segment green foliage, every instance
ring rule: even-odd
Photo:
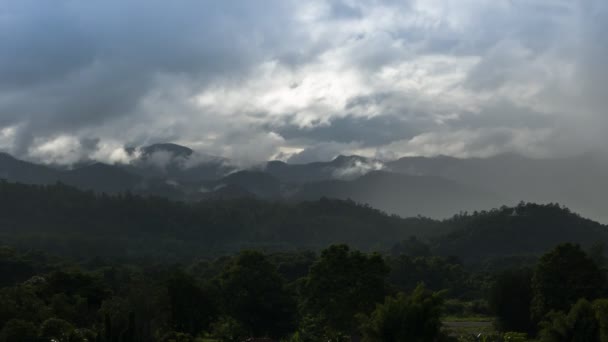
[[[409,292],[414,290],[420,282],[424,283],[427,288],[436,291],[448,289],[456,296],[461,296],[465,297],[471,294],[472,288],[469,275],[464,269],[462,265],[451,261],[450,259],[436,256],[430,257],[412,257],[405,255],[396,256],[391,258],[387,261],[390,267],[389,281],[401,291],[405,292]]]
[[[172,331],[174,332],[169,332],[164,335],[160,340],[159,342],[194,342],[194,338],[189,334],[180,332],[176,332]]]
[[[99,311],[100,318],[103,319],[103,329],[100,333],[103,342],[115,342],[142,341],[149,340],[151,335],[148,329],[147,322],[138,318],[129,303],[127,299],[119,297],[113,297],[103,303],[102,307]]]
[[[510,270],[500,273],[495,279],[489,292],[489,303],[492,310],[496,316],[496,322],[499,330],[504,331],[535,332],[535,324],[532,322],[530,309],[532,300],[532,286],[531,288],[532,271],[528,269],[521,269],[519,270]]]
[[[450,233],[438,239],[434,245],[434,252],[441,255],[457,255],[467,262],[479,261],[490,257],[520,255],[539,255],[561,243],[568,242],[589,246],[600,241],[608,242],[608,231],[605,226],[591,220],[583,218],[558,204],[536,204],[523,202],[514,207],[503,207],[491,210],[457,215],[443,223],[449,227]]]
[[[207,328],[216,317],[218,313],[217,305],[216,301],[212,298],[213,295],[209,289],[205,289],[199,285],[193,277],[182,271],[175,271],[167,283],[167,289],[170,307],[170,319],[172,327],[177,331],[189,333],[195,336]]]
[[[219,277],[219,283],[222,290],[225,312],[236,320],[253,336],[282,337],[293,331],[295,324],[296,304],[292,294],[288,291],[284,280],[278,273],[275,265],[270,262],[264,254],[253,251],[244,251],[239,254],[233,262],[229,264]]]
[[[603,272],[577,245],[562,245],[543,256],[534,271],[520,268],[495,274],[496,270],[525,259],[515,258],[499,265],[481,262],[484,268],[471,268],[455,257],[426,256],[425,248],[419,240],[410,239],[400,245],[399,255],[369,254],[341,245],[330,246],[318,256],[314,251],[276,252],[272,249],[267,253],[245,251],[237,255],[227,254],[214,259],[183,259],[187,264],[175,264],[173,257],[141,258],[137,248],[129,258],[89,258],[70,261],[5,247],[0,248],[0,270],[8,274],[0,282],[0,341],[123,342],[243,341],[251,337],[268,337],[292,342],[347,341],[364,333],[367,341],[432,341],[447,338],[440,333],[442,309],[464,322],[472,321],[480,314],[489,315],[487,302],[497,317],[498,327],[503,331],[534,332],[536,328],[530,319],[532,307],[536,309],[539,317],[553,310],[541,327],[544,341],[608,341],[608,305],[605,300],[596,300],[591,308],[589,302],[581,301],[566,314],[555,310],[567,311],[579,298],[595,299],[602,296],[605,283]],[[298,205],[245,202],[246,208],[224,203],[197,212],[191,205],[158,202],[154,200],[124,196],[118,201],[100,196],[91,198],[91,203],[70,205],[114,205],[120,202],[142,211],[138,215],[175,205],[167,210],[197,217],[191,221],[208,223],[207,210],[214,213],[215,227],[225,228],[235,223],[257,222],[247,239],[258,239],[259,227],[269,228],[262,235],[271,232],[274,223],[291,224],[293,219],[281,217],[292,210],[325,215],[354,215],[357,219],[366,220],[365,215],[353,209],[351,204],[326,200],[327,209],[318,203],[301,204],[311,207],[305,210]],[[484,336],[470,341],[523,341],[522,335],[511,333],[493,335],[489,321],[483,324]],[[188,220],[174,222],[178,234],[193,234],[193,241],[201,237],[194,227],[178,227]],[[84,201],[88,197],[79,192],[71,195],[68,190],[58,198],[73,196]],[[461,329],[467,333],[480,327],[465,325]],[[265,220],[275,215],[283,218],[271,224]],[[445,303],[435,292],[440,291],[448,299]],[[378,217],[376,212],[368,210],[369,217]],[[597,252],[593,258],[599,261],[602,253]],[[247,231],[242,227],[232,227],[240,232]],[[417,286],[421,281],[428,290]],[[397,292],[413,293],[407,296]]]
[[[526,333],[516,332],[506,332],[503,336],[503,341],[506,342],[524,342],[528,341],[528,336]]]
[[[8,321],[0,332],[0,342],[38,342],[38,330],[37,326],[30,322],[22,320],[15,319]]]
[[[608,342],[608,299],[599,299],[593,302],[593,307],[596,314],[596,318],[598,322],[600,333],[600,342]]]
[[[442,227],[441,222],[420,218],[403,219],[354,202],[327,199],[311,202],[273,202],[251,199],[221,200],[183,203],[152,197],[147,198],[127,194],[110,196],[81,191],[61,184],[45,186],[17,184],[0,181],[0,215],[3,225],[13,229],[0,231],[0,241],[8,241],[11,245],[28,249],[35,248],[62,255],[83,259],[92,255],[114,257],[141,256],[158,257],[164,260],[216,255],[221,252],[261,246],[281,250],[297,247],[318,249],[337,242],[346,242],[358,248],[368,249],[376,245],[387,247],[412,235],[426,236],[437,227]],[[31,266],[17,259],[5,264],[15,278],[6,278],[7,282],[19,281],[32,274]]]
[[[406,240],[404,240],[394,245],[391,249],[391,254],[394,256],[398,256],[403,255],[413,257],[428,257],[432,255],[431,250],[429,245],[419,240],[415,236],[411,236]]]
[[[389,271],[382,257],[376,254],[367,255],[358,251],[354,251],[345,245],[334,245],[323,251],[319,259],[311,268],[310,272],[303,285],[302,291],[303,303],[306,311],[310,314],[319,317],[327,326],[336,331],[350,333],[357,329],[355,316],[362,313],[366,314],[372,311],[376,303],[383,301],[386,291],[386,277]]]
[[[581,299],[573,306],[567,316],[561,312],[552,312],[546,317],[549,319],[541,324],[542,328],[540,332],[540,340],[543,342],[600,342],[600,334],[598,321],[596,319],[596,315],[591,304],[586,299]]]
[[[64,320],[56,318],[50,318],[43,322],[40,331],[40,337],[46,341],[54,340],[58,342],[71,342],[76,338],[69,338],[74,335],[75,328],[72,324]]]
[[[226,316],[221,316],[212,326],[212,335],[217,338],[224,342],[240,342],[245,339],[249,335],[249,331],[240,323],[234,319],[230,317]]]
[[[288,342],[314,342],[324,340],[336,340],[330,337],[330,332],[327,331],[323,325],[323,323],[317,316],[305,315],[300,321],[298,329],[288,340]]]
[[[441,332],[442,323],[440,319],[443,300],[437,293],[433,293],[427,290],[422,285],[415,289],[411,295],[407,296],[401,293],[394,297],[387,297],[383,304],[379,304],[364,324],[364,341],[369,342],[398,342],[402,341],[423,342],[439,341],[442,337]]]
[[[13,287],[7,287],[0,289],[0,327],[4,326],[7,322],[13,319],[35,322],[41,322],[51,316],[51,310],[47,307],[45,303],[38,295],[35,287],[24,285],[20,285]]]
[[[591,300],[600,297],[603,292],[605,284],[605,277],[603,273],[578,245],[568,244],[562,244],[546,254],[539,261],[532,280],[533,299],[531,312],[534,319],[541,320],[545,314],[551,311],[565,311],[580,298]]]

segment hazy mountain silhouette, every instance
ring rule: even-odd
[[[608,162],[591,155],[558,159],[533,159],[511,154],[506,154],[488,158],[462,159],[444,156],[432,157],[409,157],[387,162],[356,156],[339,156],[331,161],[302,164],[291,164],[280,161],[271,161],[260,167],[248,170],[238,170],[228,159],[196,153],[190,148],[174,144],[162,143],[128,150],[132,157],[131,163],[110,165],[91,163],[61,169],[19,160],[7,154],[0,153],[0,179],[31,184],[48,184],[60,182],[100,192],[131,192],[164,196],[174,199],[195,200],[226,196],[231,198],[256,196],[260,198],[297,200],[327,197],[348,198],[372,205],[387,212],[405,215],[428,215],[441,218],[463,210],[486,209],[504,204],[514,205],[520,201],[545,203],[558,202],[586,215],[604,221],[608,220],[608,207],[605,203],[605,195],[608,191]],[[229,184],[229,188],[213,194]]]
[[[238,250],[246,246],[277,246],[281,248],[322,248],[332,243],[346,242],[360,248],[387,249],[412,235],[429,242],[434,252],[445,256],[456,255],[468,262],[478,262],[490,257],[518,256],[522,257],[537,256],[561,242],[579,243],[586,248],[596,243],[608,243],[608,227],[580,216],[559,205],[521,204],[517,206],[456,215],[446,220],[436,220],[419,217],[401,218],[355,202],[323,198],[313,201],[267,201],[244,197],[240,187],[227,185],[218,190],[206,201],[192,202],[172,201],[157,197],[144,197],[133,195],[100,196],[64,185],[33,186],[0,181],[0,215],[3,221],[0,231],[3,242],[11,241],[16,245],[31,246],[35,244],[41,249],[66,253],[78,252],[88,255],[203,255],[212,251]],[[379,172],[365,178],[380,177]]]
[[[194,152],[193,150],[187,147],[176,144],[170,143],[158,143],[160,144],[155,144],[143,147],[141,150],[142,152],[142,158],[148,158],[155,153],[160,152],[167,152],[171,153],[175,157],[189,158]]]
[[[405,217],[419,215],[435,217],[448,217],[461,211],[484,208],[488,209],[503,204],[503,200],[497,195],[472,187],[462,185],[456,182],[433,176],[416,176],[380,171],[375,171],[351,181],[331,180],[305,184],[295,196],[297,199],[315,200],[323,196],[342,199],[350,199],[367,204],[394,214],[398,214]]]
[[[123,192],[127,190],[134,190],[143,180],[139,177],[126,171],[119,167],[100,163],[95,163],[90,165],[65,172],[61,174],[59,181],[82,189],[100,192],[114,193]]]
[[[608,219],[605,197],[608,192],[608,163],[602,158],[590,154],[569,158],[543,159],[533,159],[511,154],[504,154],[488,158],[461,159],[443,156],[431,158],[417,157],[406,157],[386,164],[387,169],[406,174],[436,176],[451,180],[467,186],[472,186],[499,194],[510,203],[516,203],[520,201],[537,202],[559,202],[585,215],[604,220]]]
[[[60,178],[61,172],[52,168],[16,159],[8,154],[4,153],[0,153],[0,179],[3,179],[14,182],[19,182],[29,184],[47,184],[57,182]]]
[[[139,155],[128,164],[122,166],[128,171],[139,175],[146,178],[158,178],[167,179],[177,183],[186,182],[194,182],[204,180],[214,180],[224,176],[237,169],[230,165],[228,160],[224,158],[209,155],[197,154],[190,148],[175,144],[167,143],[163,143],[143,147],[139,149]],[[136,155],[137,150],[132,147],[129,151],[132,155]]]
[[[232,197],[236,196],[240,193],[245,197],[253,196],[265,199],[277,199],[281,198],[281,182],[270,174],[259,171],[244,170],[233,173],[216,181],[206,183],[206,187],[214,192],[217,192],[216,196],[226,196],[227,193]]]
[[[306,164],[290,164],[280,161],[272,161],[267,163],[265,167],[265,171],[284,182],[301,183],[305,183],[333,179],[350,179],[355,178],[375,169],[380,168],[376,161],[359,156],[344,156],[340,155],[331,161],[327,162],[314,162]]]

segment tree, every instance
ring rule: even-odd
[[[178,332],[167,332],[160,340],[160,342],[195,342],[194,338],[190,335],[186,333]]]
[[[401,255],[389,259],[390,271],[389,280],[391,284],[397,286],[400,291],[407,292],[413,291],[421,281],[429,289],[437,291],[445,289],[449,289],[451,293],[456,296],[460,296],[466,293],[470,288],[468,282],[468,275],[461,265],[453,263],[442,257],[412,257],[405,255]]]
[[[230,317],[226,316],[221,316],[217,321],[212,324],[212,335],[216,338],[222,341],[227,342],[240,342],[247,338],[250,332],[245,329],[241,324],[234,319]]]
[[[43,322],[41,329],[41,337],[46,341],[71,342],[69,338],[75,330],[74,326],[70,323],[64,320],[56,318],[50,318]]]
[[[41,322],[50,316],[51,310],[46,306],[44,301],[39,298],[34,287],[30,286],[18,285],[20,286],[1,288],[0,291],[0,327],[4,326],[9,321],[12,319],[18,319],[36,322]]]
[[[600,342],[608,342],[608,299],[599,299],[594,302],[593,305],[596,314],[596,318],[598,321],[600,333]]]
[[[391,249],[391,255],[396,256],[404,255],[414,257],[428,257],[432,255],[431,250],[429,245],[419,240],[414,236],[412,236],[408,239],[400,242],[394,245]]]
[[[592,260],[602,269],[605,269],[608,264],[606,256],[606,246],[605,242],[601,241],[595,243],[589,248],[587,253]]]
[[[532,317],[539,322],[549,311],[567,311],[578,299],[583,298],[590,300],[597,298],[602,294],[605,282],[605,278],[603,273],[578,245],[566,243],[558,246],[554,249],[541,257],[536,268],[532,281],[533,298],[532,303]]]
[[[531,315],[530,310],[532,298],[532,294],[531,281],[533,272],[529,269],[521,269],[517,270],[508,270],[501,273],[495,279],[489,292],[489,303],[490,307],[496,315],[498,328],[503,331],[515,331],[532,333],[535,329],[535,325],[531,320]]]
[[[170,305],[170,319],[172,327],[177,331],[196,335],[208,327],[217,315],[217,308],[210,291],[199,286],[193,277],[182,271],[175,271],[167,283],[167,288]]]
[[[38,329],[33,323],[26,321],[14,319],[7,322],[0,333],[0,342],[36,342],[38,339]]]
[[[567,316],[562,312],[551,312],[548,316],[548,321],[541,323],[542,329],[540,333],[540,340],[543,342],[600,342],[600,333],[599,326],[594,309],[589,301],[581,299],[573,306]]]
[[[374,309],[375,304],[382,301],[386,292],[386,278],[389,270],[381,256],[377,254],[367,255],[358,251],[351,251],[347,245],[333,245],[322,252],[321,257],[311,268],[308,276],[305,280],[302,291],[305,308],[310,314],[321,318],[328,327],[339,332],[354,333],[357,327],[355,316],[360,313],[367,314]]]
[[[228,265],[219,277],[219,281],[226,313],[237,321],[252,335],[258,337],[283,337],[295,329],[295,323],[296,305],[291,293],[286,288],[285,280],[279,275],[275,266],[269,262],[265,255],[254,251],[244,251],[239,254],[232,263]]]
[[[364,324],[364,336],[363,340],[366,342],[399,342],[403,341],[422,342],[428,342],[437,341],[442,338],[441,328],[442,324],[440,317],[441,315],[443,300],[440,295],[427,290],[421,285],[415,289],[411,295],[407,296],[401,293],[394,297],[387,297],[383,304],[379,304]]]

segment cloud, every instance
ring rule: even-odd
[[[360,153],[368,155],[442,154],[482,156],[511,151],[543,156],[576,153],[607,144],[604,132],[608,125],[605,109],[608,105],[603,89],[608,78],[604,58],[608,50],[606,35],[608,6],[601,0],[577,1],[555,0],[527,1],[447,0],[404,1],[316,0],[303,2],[294,0],[242,1],[183,0],[176,3],[158,0],[59,1],[7,0],[0,3],[0,103],[0,149],[24,158],[53,163],[74,163],[87,158],[116,163],[130,159],[123,148],[164,141],[183,143],[202,153],[232,158],[243,166],[278,157],[299,162],[330,158],[341,153]]]
[[[333,177],[338,179],[349,180],[355,179],[372,171],[376,171],[384,169],[384,165],[382,162],[375,160],[353,160],[350,164],[344,167],[336,169],[332,174]]]
[[[332,160],[341,154],[355,154],[353,153],[348,153],[358,150],[360,146],[356,143],[323,142],[321,142],[305,148],[295,153],[292,153],[287,160],[289,163],[302,164],[318,161],[330,161]]]

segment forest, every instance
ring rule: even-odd
[[[556,204],[527,203],[485,211],[459,213],[444,221],[420,217],[402,218],[350,201],[327,199],[297,203],[243,199],[183,203],[131,194],[107,195],[83,191],[61,184],[40,186],[0,182],[0,341],[126,342],[131,341],[191,342],[234,341],[386,341],[608,341],[608,306],[607,257],[604,250],[606,227]]]

